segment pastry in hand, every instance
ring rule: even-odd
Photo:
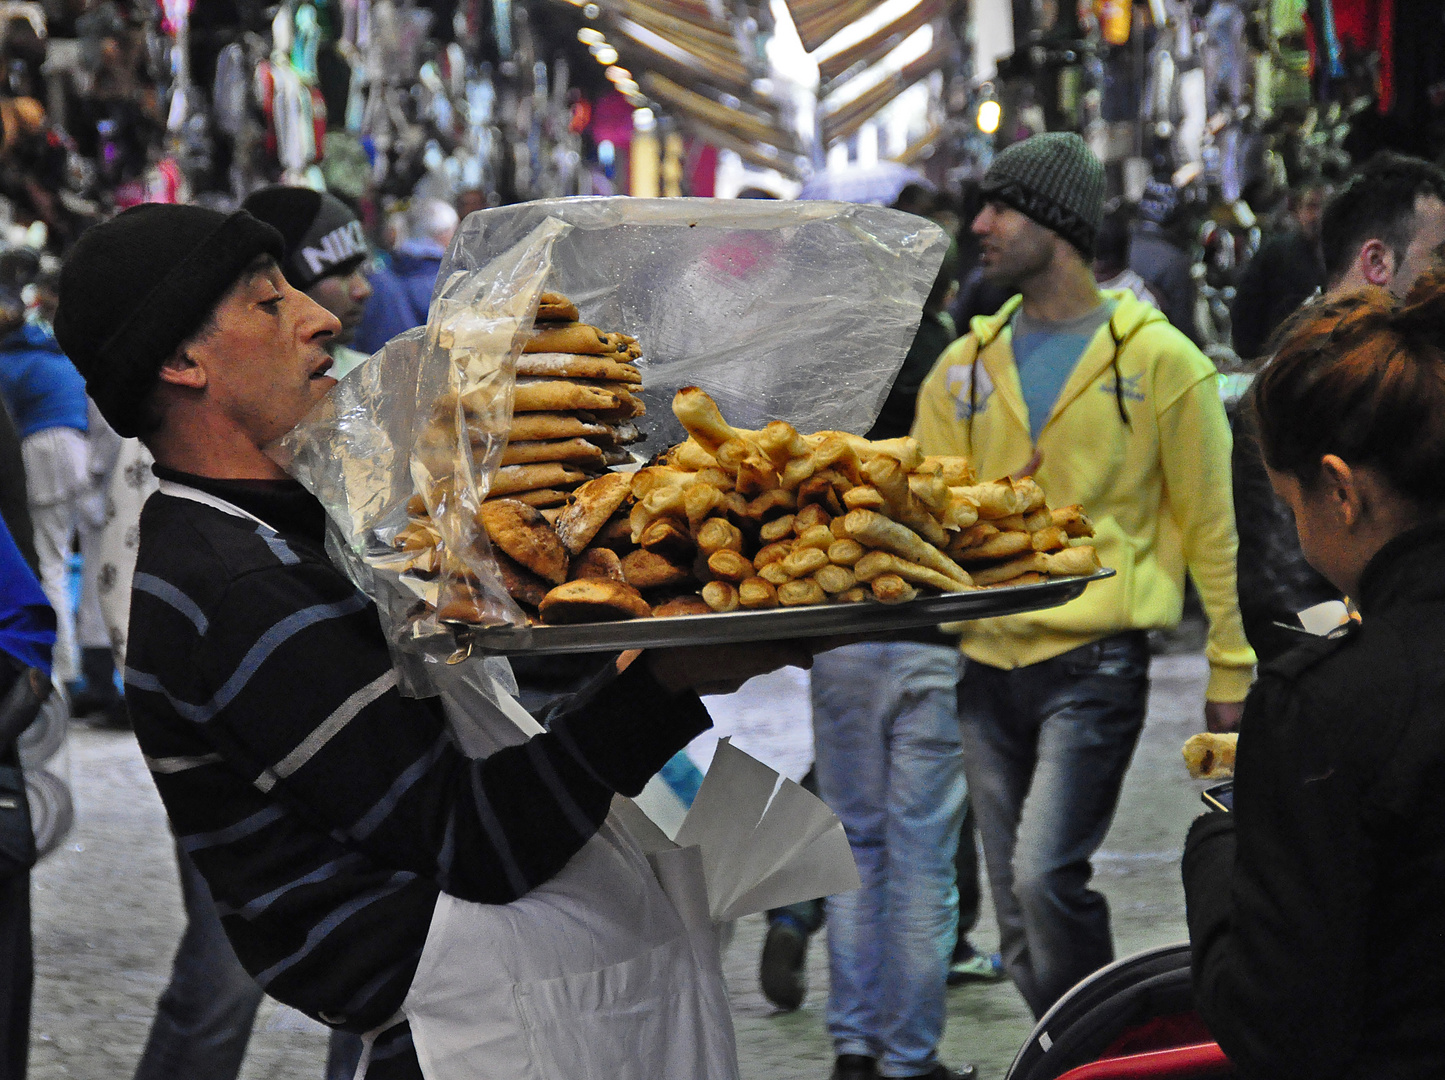
[[[1223,780],[1233,777],[1238,734],[1201,732],[1192,736],[1183,744],[1182,753],[1191,777],[1196,779]]]

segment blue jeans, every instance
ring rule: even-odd
[[[178,868],[188,924],[175,955],[170,983],[159,1000],[147,1043],[134,1080],[232,1080],[238,1076],[263,992],[240,964],[216,913],[208,886],[188,856],[177,847]]]
[[[880,1076],[905,1077],[926,1074],[934,1067],[945,1020],[946,977],[956,934],[957,904],[954,860],[966,791],[954,697],[960,659],[952,647],[902,642],[853,644],[817,656],[811,673],[818,793],[843,821],[862,881],[861,890],[826,899],[831,981],[827,1020],[836,1053],[876,1057]]]
[[[1131,632],[1105,638],[1047,661],[1006,671],[966,659],[957,694],[968,778],[999,924],[1003,964],[1035,1015],[1042,1016],[1073,984],[1114,959],[1106,898],[1089,888],[1091,861],[1112,821],[1123,779],[1143,725],[1147,701],[1149,653],[1144,632]]]

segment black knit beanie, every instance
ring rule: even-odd
[[[979,187],[983,198],[1003,202],[1071,242],[1087,259],[1092,257],[1096,235],[1103,218],[1105,168],[1080,136],[1071,132],[1040,133],[1006,148],[995,157]]]
[[[367,257],[368,249],[361,225],[352,211],[335,196],[302,187],[274,186],[253,192],[242,204],[242,209],[280,231],[286,246],[281,265],[284,274],[293,287],[304,292],[322,278],[349,273]]]
[[[146,434],[145,400],[155,385],[161,365],[206,321],[216,305],[258,255],[269,254],[280,260],[284,245],[277,231],[242,210],[230,215],[191,205],[143,204],[85,231],[66,259],[60,274],[58,308],[53,326],[59,344],[85,378],[87,391],[107,421],[123,437]]]

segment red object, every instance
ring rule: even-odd
[[[1197,1013],[1191,1010],[1183,1013],[1156,1017],[1126,1030],[1099,1055],[1100,1059],[1131,1055],[1210,1042],[1212,1036]]]
[[[1198,1078],[1233,1075],[1234,1068],[1216,1042],[1203,1043],[1101,1060],[1082,1065],[1063,1074],[1058,1080],[1139,1080],[1145,1078]]]

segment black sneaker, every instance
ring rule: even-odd
[[[804,969],[808,938],[790,919],[784,918],[770,922],[761,957],[760,968],[760,983],[765,997],[778,1008],[785,1011],[795,1011],[803,1002],[806,992],[806,979]]]
[[[876,1060],[871,1056],[847,1054],[838,1056],[830,1080],[877,1080]]]

